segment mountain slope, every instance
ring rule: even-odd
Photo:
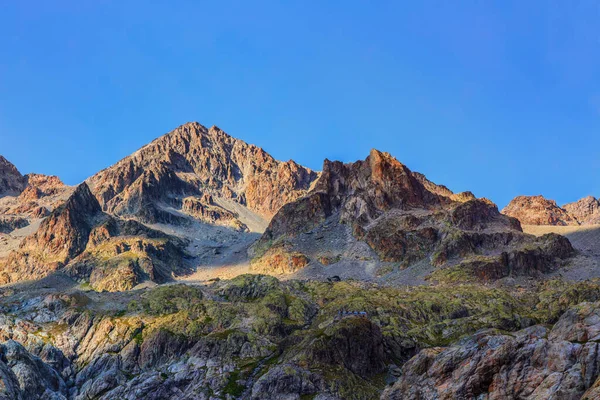
[[[529,275],[551,271],[574,252],[568,240],[554,234],[538,238],[523,233],[517,220],[500,214],[494,204],[484,199],[475,199],[471,193],[455,195],[446,188],[429,182],[421,174],[415,174],[389,154],[373,150],[366,160],[348,164],[325,161],[322,174],[308,195],[283,207],[274,217],[261,239],[252,250],[254,271],[293,273],[309,267],[322,274],[339,273],[345,275],[354,270],[363,270],[366,278],[380,274],[390,279],[403,274],[402,270],[420,264],[429,272],[434,268],[452,267],[450,276],[476,277],[485,280],[496,279],[511,275]],[[436,279],[446,278],[443,274],[437,273]]]
[[[161,137],[110,167],[88,179],[88,184],[106,212],[122,216],[134,216],[145,222],[180,222],[183,216],[196,217],[185,204],[196,203],[196,209],[212,206],[215,213],[204,215],[204,221],[218,222],[224,214],[226,220],[230,220],[227,207],[220,205],[230,201],[243,205],[252,212],[267,220],[283,205],[305,194],[318,174],[291,161],[285,162],[277,161],[263,150],[228,135],[217,127],[206,128],[198,123],[188,123]],[[205,200],[208,196],[220,200],[208,205]]]

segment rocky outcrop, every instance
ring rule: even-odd
[[[303,254],[292,250],[284,242],[278,245],[270,247],[265,253],[251,261],[251,270],[253,273],[264,274],[269,274],[280,275],[293,273],[303,268],[309,263],[309,259]]]
[[[597,341],[600,330],[600,306],[596,303],[585,303],[566,312],[551,330],[539,325],[511,334],[504,334],[492,331],[485,331],[467,338],[448,348],[432,348],[424,350],[403,366],[401,375],[397,382],[382,395],[382,399],[471,399],[478,398],[501,399],[529,398],[542,399],[591,399],[600,396],[598,377],[600,358]]]
[[[562,207],[557,206],[556,202],[552,200],[548,200],[541,196],[518,196],[509,203],[502,211],[503,214],[511,216],[518,219],[522,224],[533,225],[557,225],[561,226],[570,225],[591,225],[600,224],[600,201],[592,196],[588,196],[575,202],[566,204]]]
[[[50,176],[39,174],[29,174],[25,176],[25,178],[27,184],[25,188],[19,196],[19,200],[24,203],[36,201],[44,197],[57,195],[63,191],[65,187],[64,183],[56,176]]]
[[[600,224],[600,201],[594,197],[588,196],[576,202],[565,204],[563,207],[566,211],[582,225],[587,225]]]
[[[44,218],[49,215],[50,211],[55,209],[64,203],[69,193],[73,189],[63,184],[57,177],[37,174],[29,174],[22,177],[18,174],[19,178],[15,180],[18,182],[18,190],[12,190],[0,195],[0,217],[28,220]]]
[[[112,214],[135,216],[147,222],[162,222],[168,218],[169,208],[181,209],[183,199],[190,197],[213,196],[234,201],[265,218],[269,218],[283,205],[305,194],[317,177],[316,173],[293,162],[281,162],[274,159],[260,148],[235,139],[216,127],[208,129],[197,123],[188,123],[161,137],[114,165],[90,178],[88,183],[105,211]],[[202,221],[220,216],[200,212]],[[185,207],[189,209],[189,200]]]
[[[103,217],[100,206],[85,183],[79,186],[65,204],[52,212],[42,223],[36,232],[23,240],[18,250],[11,253],[2,270],[0,280],[4,283],[40,278],[62,267],[69,261],[84,251],[87,245],[89,236],[98,219]]]
[[[3,196],[9,195],[13,196],[17,195],[23,191],[26,185],[26,180],[17,169],[16,167],[7,160],[4,157],[0,156],[0,197]]]
[[[22,228],[29,225],[29,221],[25,218],[21,217],[9,216],[0,216],[0,233],[9,233],[16,229]]]
[[[148,228],[135,221],[119,220],[105,214],[86,184],[82,183],[62,206],[53,211],[41,224],[37,231],[23,240],[17,250],[12,252],[4,263],[0,265],[0,282],[7,283],[44,277],[51,273],[62,269],[78,279],[88,281],[95,289],[113,291],[126,290],[145,280],[165,282],[180,274],[188,272],[185,262],[184,244],[179,240]]]
[[[240,217],[236,213],[228,210],[215,203],[211,195],[205,195],[201,197],[187,197],[182,200],[182,212],[183,212],[202,222],[206,223],[226,226],[230,226],[239,231],[248,231],[248,227],[238,219]]]
[[[381,262],[398,263],[402,269],[424,260],[436,267],[472,262],[469,269],[482,279],[496,279],[512,275],[535,275],[553,270],[561,264],[559,260],[569,258],[574,252],[568,240],[557,235],[539,239],[523,233],[518,220],[501,214],[493,203],[486,199],[477,199],[469,192],[456,195],[444,186],[436,185],[421,174],[414,173],[388,154],[373,150],[366,160],[348,164],[326,161],[321,175],[310,192],[305,197],[286,205],[275,215],[266,231],[252,251],[255,256],[254,264],[263,266],[261,272],[269,272],[267,266],[273,265],[272,272],[281,273],[280,263],[273,263],[274,252],[265,250],[286,243],[287,253],[304,253],[316,248],[320,254],[335,251],[339,254],[343,249],[336,248],[334,233],[339,235],[340,229],[332,229],[331,225],[341,225],[349,228],[355,240],[365,242],[376,254]]]
[[[523,224],[532,225],[578,225],[577,220],[566,210],[558,206],[554,200],[549,200],[541,196],[518,196],[512,200],[502,211],[503,214],[516,218]]]

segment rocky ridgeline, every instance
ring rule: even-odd
[[[549,200],[540,195],[538,196],[518,196],[512,200],[502,211],[503,214],[516,218],[523,224],[528,225],[555,225],[559,226],[578,225],[592,225],[600,223],[600,201],[592,196],[585,197],[576,202],[568,203],[560,208],[554,200]]]
[[[20,287],[28,291],[1,290],[0,345],[0,398],[26,400],[143,399],[156,400],[207,399],[241,399],[264,400],[309,398],[334,400],[351,399],[402,399],[549,398],[563,399],[595,398],[599,385],[597,338],[600,315],[600,288],[597,283],[566,284],[555,281],[537,286],[526,297],[514,292],[475,285],[403,289],[352,282],[281,281],[269,276],[245,275],[229,281],[219,281],[207,286],[169,285],[150,290],[132,291],[127,297],[72,291],[68,294],[51,293],[51,289]],[[341,311],[350,309],[361,310],[366,316],[339,316]]]
[[[423,175],[414,173],[388,154],[373,150],[366,160],[348,164],[325,161],[321,175],[310,192],[298,200],[284,206],[273,218],[266,231],[253,250],[254,257],[253,266],[256,271],[264,272],[295,271],[309,264],[308,260],[320,260],[327,254],[338,253],[338,261],[355,256],[356,241],[366,243],[380,261],[394,263],[403,269],[424,261],[454,276],[463,275],[489,280],[495,280],[511,275],[535,275],[553,270],[574,253],[568,240],[558,235],[550,234],[540,238],[524,234],[517,220],[499,213],[497,207],[488,200],[475,198],[472,193],[455,194],[445,187],[430,182]],[[330,226],[342,226],[341,230],[350,231],[353,238],[340,246],[332,232],[340,232]],[[436,278],[444,278],[443,274],[437,274]],[[343,249],[348,242],[352,246]]]

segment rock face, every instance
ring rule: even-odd
[[[431,348],[422,351],[405,365],[397,382],[382,395],[382,399],[473,399],[477,398],[502,399],[530,398],[535,399],[594,399],[600,397],[600,382],[598,378],[600,357],[597,340],[600,329],[600,306],[596,303],[584,303],[578,307],[565,313],[551,330],[539,325],[509,335],[491,331],[485,331],[467,338],[448,348]]]
[[[18,190],[9,190],[0,196],[0,218],[27,221],[27,226],[31,220],[43,218],[49,215],[50,211],[64,203],[72,189],[63,184],[58,177],[35,174],[29,174],[17,179],[13,178],[13,182],[18,182]],[[4,233],[11,233],[8,230],[9,224],[4,224],[6,229],[3,230]],[[24,226],[21,224],[13,225],[13,230]]]
[[[29,174],[25,176],[27,184],[23,192],[19,195],[19,199],[23,202],[30,202],[38,200],[44,197],[57,195],[63,191],[65,187],[64,183],[56,176],[50,176],[39,174]]]
[[[164,234],[154,231],[134,221],[122,221],[105,214],[86,183],[81,183],[63,205],[53,211],[41,224],[38,230],[23,240],[17,250],[12,252],[4,263],[0,265],[0,282],[5,283],[31,279],[38,279],[58,270],[73,262],[66,271],[78,278],[87,280],[100,290],[125,290],[146,279],[161,282],[168,281],[173,272],[183,272],[183,253],[180,249],[182,244]]]
[[[253,250],[255,265],[272,265],[273,253],[267,249],[278,246],[292,253],[305,252],[309,259],[322,259],[322,255],[313,250],[343,253],[344,248],[326,247],[317,243],[336,243],[334,232],[340,232],[330,226],[343,226],[350,230],[354,239],[366,243],[382,262],[399,263],[402,269],[424,260],[436,267],[458,266],[483,279],[496,279],[511,275],[531,275],[550,271],[557,265],[556,260],[570,257],[573,250],[568,240],[557,235],[550,235],[539,239],[522,233],[521,228],[517,220],[499,213],[495,205],[486,199],[476,199],[471,193],[455,194],[445,187],[430,182],[423,175],[414,173],[388,154],[373,150],[366,160],[348,164],[326,161],[321,176],[306,196],[286,205],[275,215],[265,233]]]
[[[503,214],[516,218],[523,224],[530,225],[557,225],[561,226],[572,225],[591,225],[600,224],[600,201],[594,197],[590,196],[583,198],[576,202],[566,204],[562,207],[558,206],[555,201],[546,199],[542,196],[516,196],[502,211]]]
[[[566,204],[563,207],[566,211],[582,225],[600,224],[600,201],[594,197],[588,196],[576,202]]]
[[[23,268],[17,268],[3,281],[8,282],[23,279],[29,279],[43,277],[50,271],[54,271],[63,266],[86,248],[89,235],[96,222],[103,214],[100,206],[85,183],[78,187],[64,205],[53,211],[51,215],[43,221],[40,227],[37,231],[22,242],[18,251],[12,254],[7,262],[7,266],[15,268],[19,264]]]
[[[26,180],[17,169],[17,168],[2,156],[0,156],[0,196],[11,195],[17,195],[23,191],[26,185]]]
[[[567,210],[558,206],[554,200],[549,200],[541,196],[519,196],[512,200],[502,211],[503,214],[516,218],[523,224],[532,225],[578,225],[577,219],[572,216]]]
[[[305,194],[317,177],[316,173],[291,161],[281,163],[259,148],[233,138],[215,126],[208,129],[197,123],[188,123],[161,137],[109,168],[100,172],[87,181],[105,212],[121,216],[135,216],[146,222],[174,222],[178,215],[171,209],[191,211],[190,215],[204,221],[221,221],[223,216],[205,209],[200,210],[190,202],[189,196],[200,198],[207,196],[233,201],[268,219],[283,205]]]
[[[301,398],[359,400],[382,399],[561,399],[598,398],[598,336],[600,320],[599,282],[573,284],[550,282],[521,296],[502,288],[477,285],[401,288],[356,282],[279,281],[269,276],[243,275],[231,280],[221,280],[208,285],[167,285],[117,294],[84,292],[71,287],[67,294],[45,284],[0,289],[0,396],[11,399],[109,400],[114,399],[237,399],[268,400]]]

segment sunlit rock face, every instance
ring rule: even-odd
[[[511,216],[518,219],[522,224],[531,225],[552,225],[557,226],[580,225],[593,225],[600,224],[600,201],[592,196],[585,197],[575,202],[569,203],[561,207],[558,206],[555,201],[546,199],[542,196],[516,196],[502,211],[503,214]]]
[[[594,197],[588,196],[575,202],[566,204],[563,207],[566,211],[582,225],[591,225],[600,224],[600,201]]]
[[[502,211],[503,214],[516,218],[523,224],[532,225],[578,225],[578,221],[565,209],[558,206],[554,200],[549,200],[541,196],[518,196],[509,203]]]
[[[168,215],[170,208],[181,209],[183,204],[185,212],[190,211],[192,216],[199,213],[202,220],[213,222],[223,218],[222,214],[200,211],[191,207],[189,197],[203,199],[209,196],[233,201],[268,219],[283,205],[305,194],[318,174],[291,161],[285,162],[277,161],[262,149],[231,137],[215,126],[208,129],[197,123],[188,123],[161,137],[110,167],[89,178],[88,183],[104,210],[112,214],[123,216],[136,216],[148,222],[172,222],[174,217]],[[186,204],[181,203],[187,198]]]
[[[303,255],[309,259],[328,259],[327,255],[337,253],[340,261],[346,258],[357,259],[373,260],[367,251],[356,255],[357,241],[366,243],[377,257],[376,262],[387,262],[390,268],[407,268],[418,263],[426,263],[436,268],[448,268],[485,281],[492,281],[513,275],[536,275],[552,271],[574,253],[568,240],[558,235],[549,235],[539,238],[523,233],[517,219],[499,213],[496,205],[486,199],[478,199],[470,192],[454,194],[447,188],[427,180],[424,175],[413,172],[389,154],[373,150],[366,160],[347,164],[325,160],[321,175],[310,192],[305,196],[284,206],[273,218],[266,231],[252,251],[255,265],[260,266],[260,272],[268,272],[268,265],[272,266],[272,273],[288,270],[297,270],[299,256]],[[340,239],[345,231],[351,232],[351,238]]]

